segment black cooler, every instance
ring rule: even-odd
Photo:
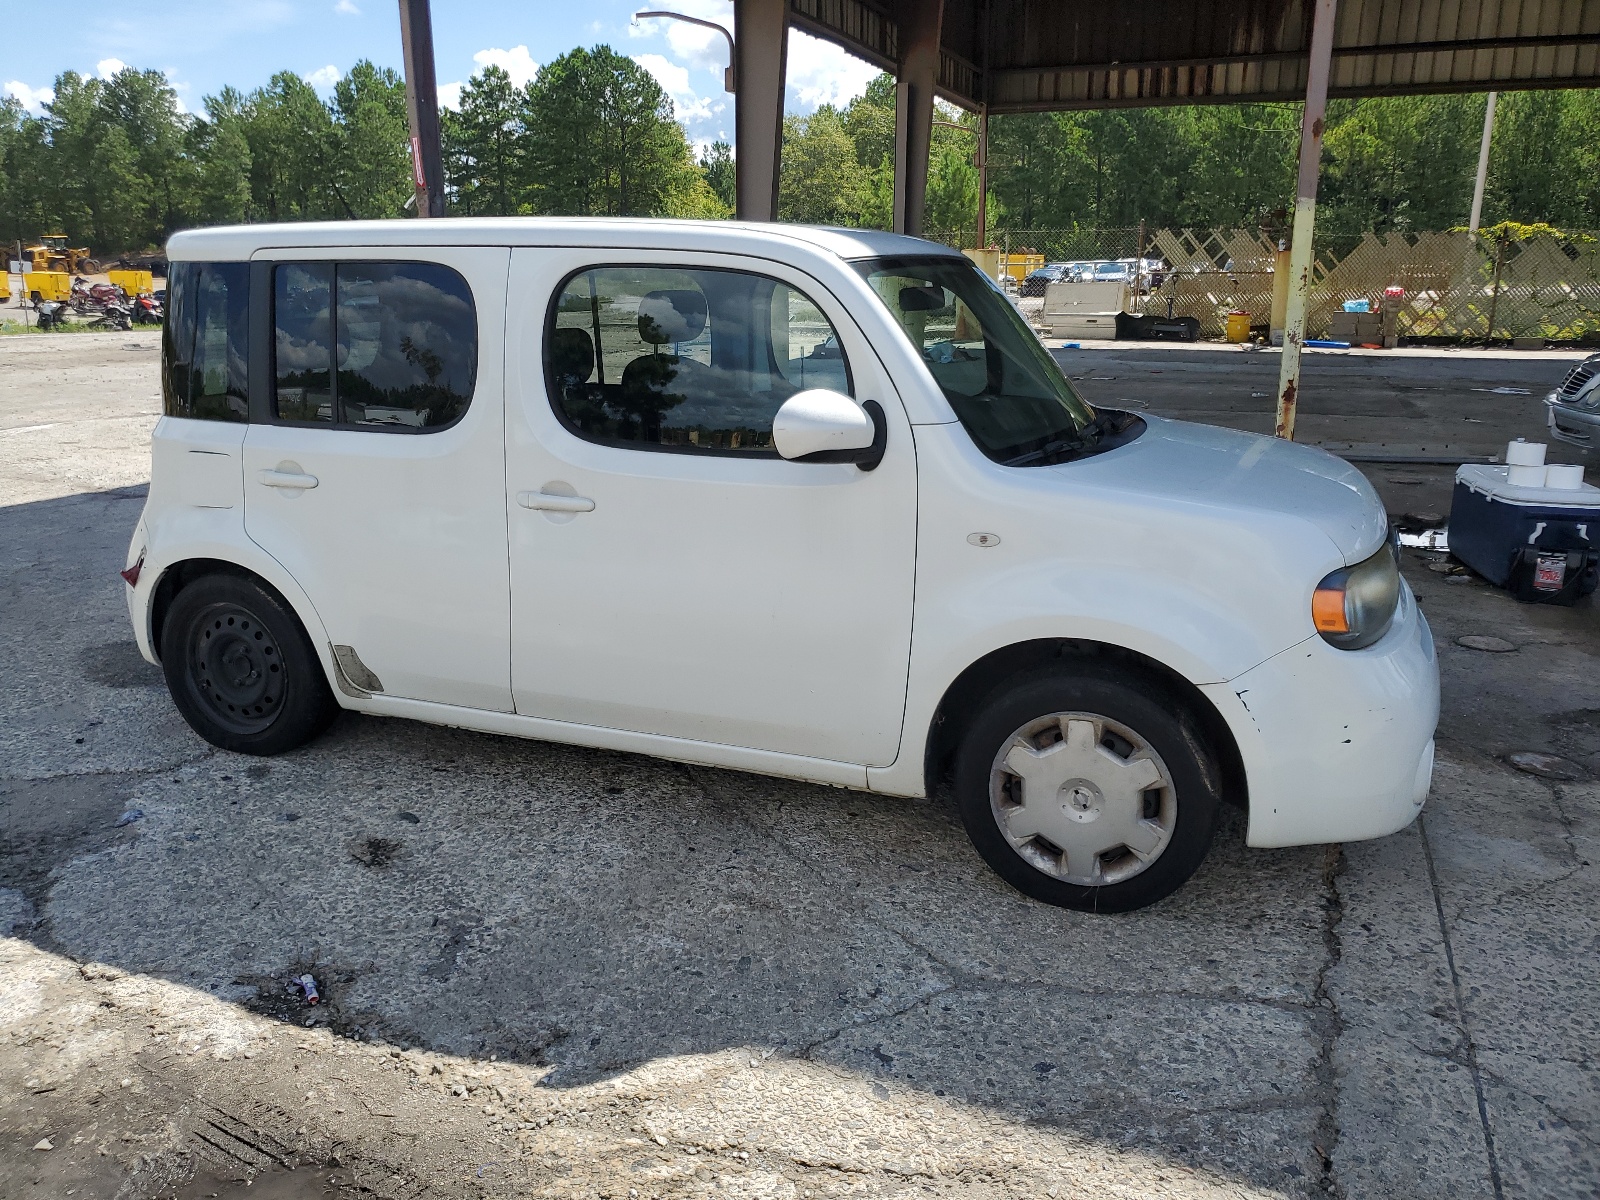
[[[1586,484],[1574,490],[1510,485],[1507,466],[1465,465],[1458,468],[1448,529],[1449,548],[1454,557],[1496,585],[1510,589],[1521,600],[1569,605],[1595,589],[1600,573],[1600,489]]]

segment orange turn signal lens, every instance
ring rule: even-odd
[[[1348,633],[1350,629],[1346,611],[1344,588],[1325,588],[1319,588],[1314,592],[1312,604],[1312,615],[1315,628],[1322,633]]]

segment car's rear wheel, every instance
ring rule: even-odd
[[[969,723],[957,754],[955,784],[962,819],[976,848],[994,870],[1019,890],[1044,902],[1085,911],[1124,912],[1146,906],[1172,893],[1193,875],[1210,847],[1220,795],[1217,761],[1192,714],[1155,680],[1093,665],[1071,670],[1047,670],[1021,677],[992,692]]]
[[[161,643],[164,672],[175,704],[194,730],[215,746],[242,753],[272,755],[297,747],[324,730],[339,710],[310,642],[295,614],[277,597],[247,577],[215,575],[196,580],[177,594],[164,617]]]

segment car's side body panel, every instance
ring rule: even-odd
[[[511,536],[512,672],[517,712],[526,716],[806,758],[881,765],[892,761],[900,742],[915,574],[917,504],[916,455],[905,411],[872,345],[832,290],[854,278],[836,261],[821,260],[827,281],[768,258],[637,248],[523,248],[514,252],[508,330],[507,486]],[[547,386],[542,338],[554,288],[576,272],[609,263],[739,274],[777,280],[811,299],[833,326],[848,361],[857,399],[881,404],[889,428],[884,460],[870,473],[849,464],[792,462],[762,454],[672,452],[640,443],[608,445],[582,437],[558,421]],[[531,511],[517,499],[530,492],[557,492],[593,502],[581,513]]]
[[[418,432],[253,422],[243,445],[245,530],[251,539],[287,569],[316,600],[333,644],[351,647],[389,695],[509,712],[509,610],[504,497],[503,350],[507,249],[482,247],[354,246],[336,248],[283,247],[257,255],[257,262],[429,260],[459,271],[471,287],[477,311],[478,362],[472,398],[456,424]],[[273,486],[273,479],[285,472],[310,476],[316,486],[300,489]]]

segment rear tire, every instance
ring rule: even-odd
[[[211,574],[192,583],[175,596],[163,621],[161,647],[164,673],[174,702],[190,726],[210,743],[226,750],[255,755],[273,755],[298,747],[324,731],[339,712],[321,664],[298,618],[281,599],[246,577]]]
[[[958,748],[954,783],[962,820],[976,849],[999,875],[1023,893],[1046,903],[1087,912],[1121,913],[1151,905],[1175,891],[1195,873],[1210,847],[1220,798],[1220,773],[1216,756],[1191,713],[1155,679],[1096,663],[1072,669],[1051,668],[1012,679],[989,694],[971,721]]]

